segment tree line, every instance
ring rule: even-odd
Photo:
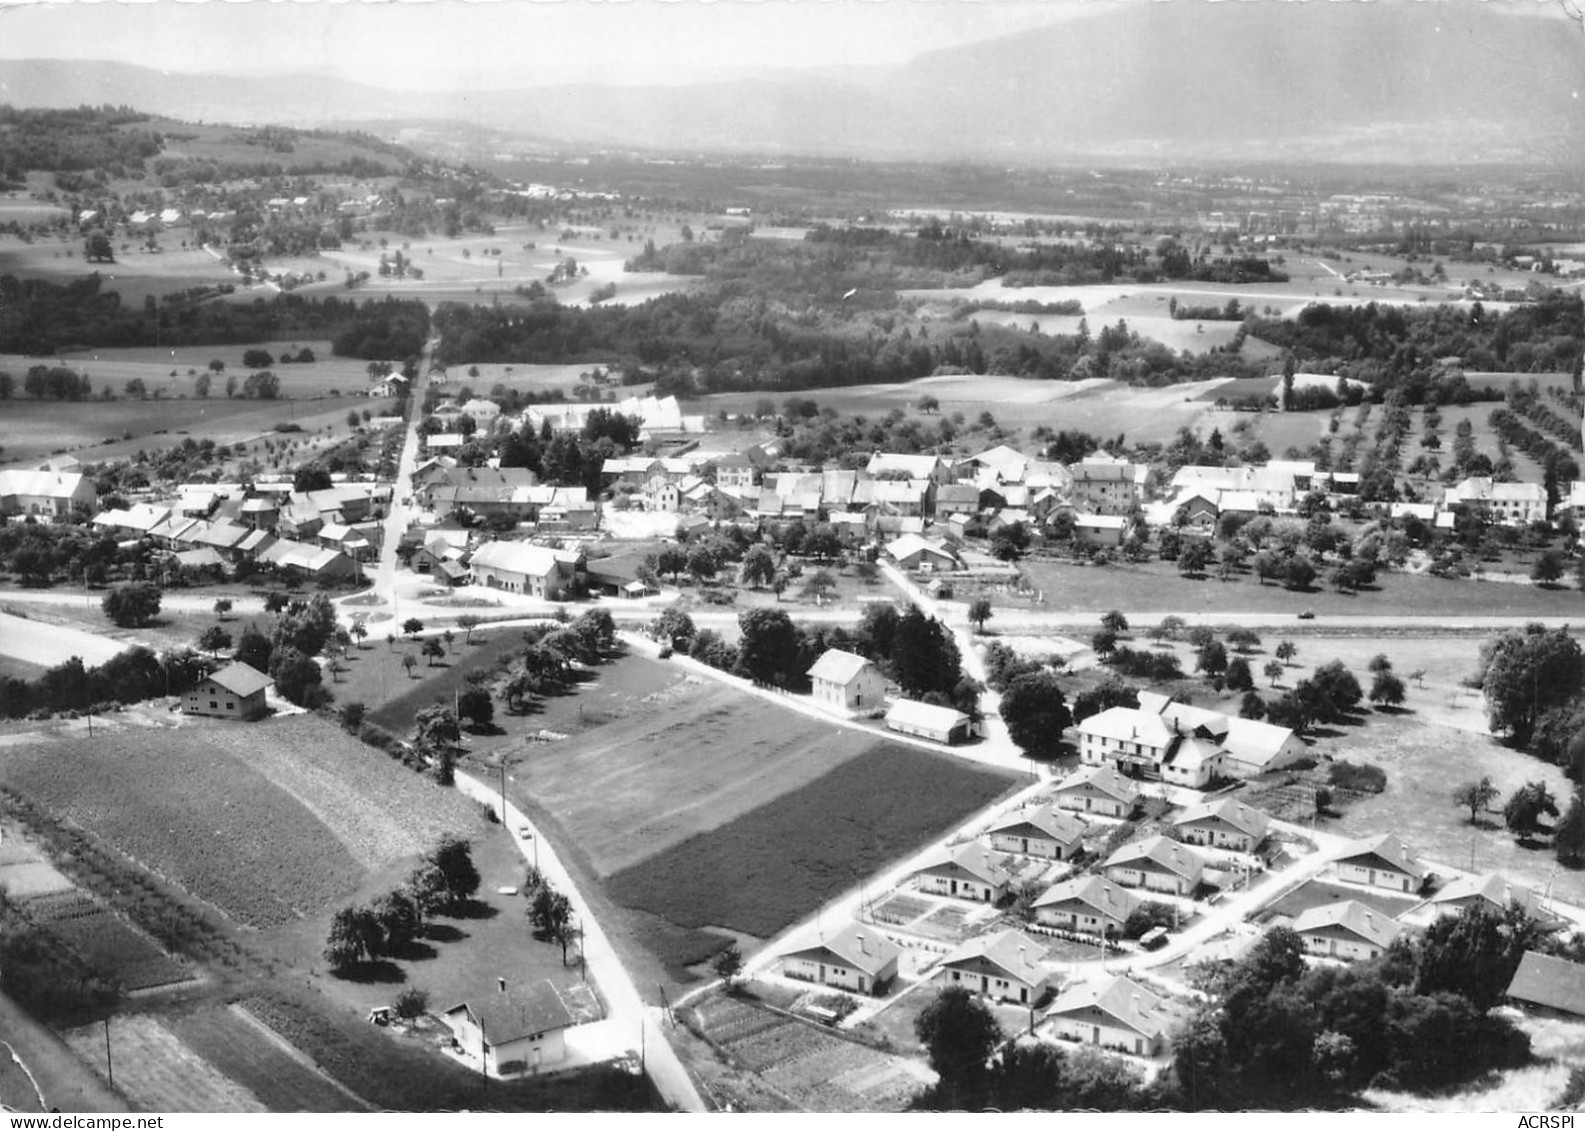
[[[390,298],[360,302],[333,297],[315,298],[287,294],[248,303],[168,302],[152,311],[124,307],[119,292],[104,289],[104,277],[94,272],[62,283],[0,274],[0,352],[48,356],[66,348],[242,344],[281,338],[330,337],[337,355],[369,359],[404,358],[420,354],[429,332],[428,308],[420,302]]]

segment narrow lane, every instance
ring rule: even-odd
[[[516,807],[507,802],[504,807],[507,827],[527,861],[534,863],[549,882],[568,897],[583,933],[583,954],[609,1012],[604,1022],[629,1035],[635,1051],[642,1049],[645,1070],[664,1100],[679,1111],[704,1112],[710,1110],[675,1054],[659,1019],[661,1010],[646,1006],[630,976],[554,848]],[[501,794],[472,776],[459,772],[456,776],[456,788],[465,795],[500,811],[504,805]],[[525,828],[530,836],[518,835]]]

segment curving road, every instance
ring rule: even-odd
[[[535,864],[557,889],[567,895],[581,930],[584,957],[607,1007],[607,1018],[598,1023],[628,1036],[627,1048],[642,1048],[645,1071],[666,1103],[680,1111],[705,1112],[710,1110],[675,1054],[658,1019],[660,1010],[647,1006],[554,848],[514,805],[505,804],[506,822],[526,860]],[[457,791],[496,810],[503,806],[502,794],[461,771],[455,777]],[[518,830],[528,830],[529,836],[521,836]]]

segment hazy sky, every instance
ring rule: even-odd
[[[383,86],[433,88],[459,86],[514,87],[582,79],[597,82],[679,81],[785,67],[900,63],[926,50],[1003,35],[1081,15],[1103,0],[423,0],[371,3],[360,0],[195,0],[20,2],[0,0],[0,58],[103,58],[180,71],[233,73],[315,71]]]

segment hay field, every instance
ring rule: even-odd
[[[696,834],[709,831],[810,782],[863,753],[875,742],[871,735],[776,709],[729,687],[692,678],[640,696],[639,710],[570,740],[533,748],[512,764],[517,787],[552,814],[601,876],[609,876],[666,850]],[[602,696],[592,687],[578,696],[597,710]]]
[[[174,727],[138,726],[118,718],[90,740],[84,735],[5,748],[0,755],[0,780],[84,828],[247,925],[269,926],[307,916],[359,889],[372,870],[425,848],[443,831],[471,828],[478,815],[459,795],[435,786],[316,717],[296,716],[247,725],[190,722]]]
[[[1124,433],[1130,442],[1171,441],[1180,427],[1199,428],[1213,411],[1211,403],[1198,399],[1221,381],[1187,383],[1159,388],[1135,388],[1100,378],[1073,382],[1045,381],[1002,376],[954,375],[929,377],[903,384],[878,384],[806,390],[798,394],[841,413],[883,417],[894,408],[915,414],[919,397],[928,394],[939,400],[941,416],[962,412],[970,421],[989,411],[1004,429],[1028,432],[1041,424],[1053,429],[1079,429],[1105,438]],[[691,413],[753,413],[766,393],[715,394],[688,402],[684,410]]]

